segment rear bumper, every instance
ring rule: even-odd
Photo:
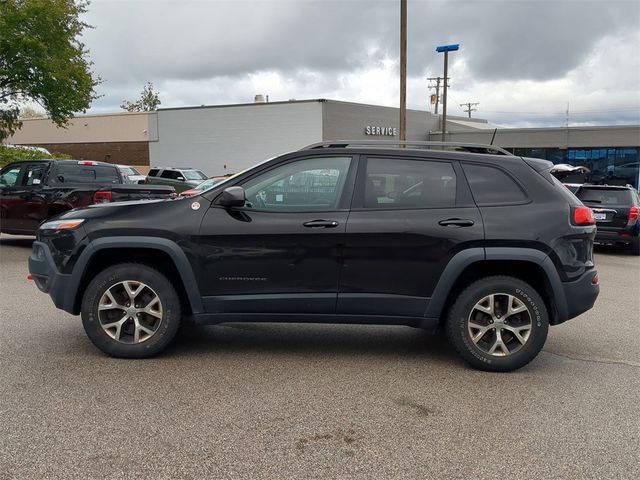
[[[630,243],[635,242],[639,238],[637,229],[633,228],[629,229],[609,230],[603,230],[599,228],[596,233],[595,240],[596,243],[614,244],[617,243]]]
[[[600,292],[600,288],[598,284],[592,284],[593,280],[597,275],[597,270],[592,269],[582,275],[579,279],[572,282],[562,282],[563,293],[566,300],[567,314],[565,319],[559,319],[562,321],[576,317],[592,308]]]
[[[32,253],[28,260],[29,270],[37,287],[43,292],[49,294],[57,308],[64,310],[70,313],[74,314],[75,289],[71,288],[71,275],[59,273],[50,251],[47,245],[41,242],[35,241],[33,245]]]

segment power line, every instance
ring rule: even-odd
[[[486,113],[509,114],[518,114],[541,115],[566,115],[566,110],[561,112],[559,111],[544,112],[522,111],[500,111],[482,110]],[[608,110],[571,110],[571,115],[578,114],[605,113],[617,113],[631,111],[635,111],[640,113],[640,108],[622,108],[624,109]]]

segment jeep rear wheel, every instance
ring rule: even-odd
[[[517,369],[525,365],[535,358],[545,344],[549,324],[547,311],[544,302],[536,290],[528,284],[516,278],[511,277],[495,276],[479,280],[469,286],[459,295],[449,313],[446,325],[448,339],[461,356],[473,367],[489,371],[509,371]]]
[[[113,266],[101,272],[92,279],[84,294],[81,311],[84,329],[91,340],[100,350],[111,356],[129,358],[141,358],[155,355],[164,349],[176,335],[180,321],[180,303],[177,293],[167,278],[156,270],[145,265],[129,263]]]

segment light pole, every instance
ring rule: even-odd
[[[446,126],[447,104],[447,96],[448,84],[447,80],[448,76],[448,55],[449,51],[457,51],[459,48],[459,44],[452,44],[448,45],[438,46],[435,51],[439,53],[444,53],[444,74],[443,97],[443,104],[442,127],[442,141],[445,142]]]
[[[407,35],[407,0],[401,0],[401,10],[400,41],[400,107],[399,132],[400,140],[406,140],[406,69]]]

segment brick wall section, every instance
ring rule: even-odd
[[[53,153],[55,152],[67,154],[71,156],[75,159],[80,159],[100,161],[104,161],[117,164],[131,165],[144,167],[149,165],[149,142],[96,142],[94,143],[67,143],[45,144],[38,144],[39,147],[43,147]]]

